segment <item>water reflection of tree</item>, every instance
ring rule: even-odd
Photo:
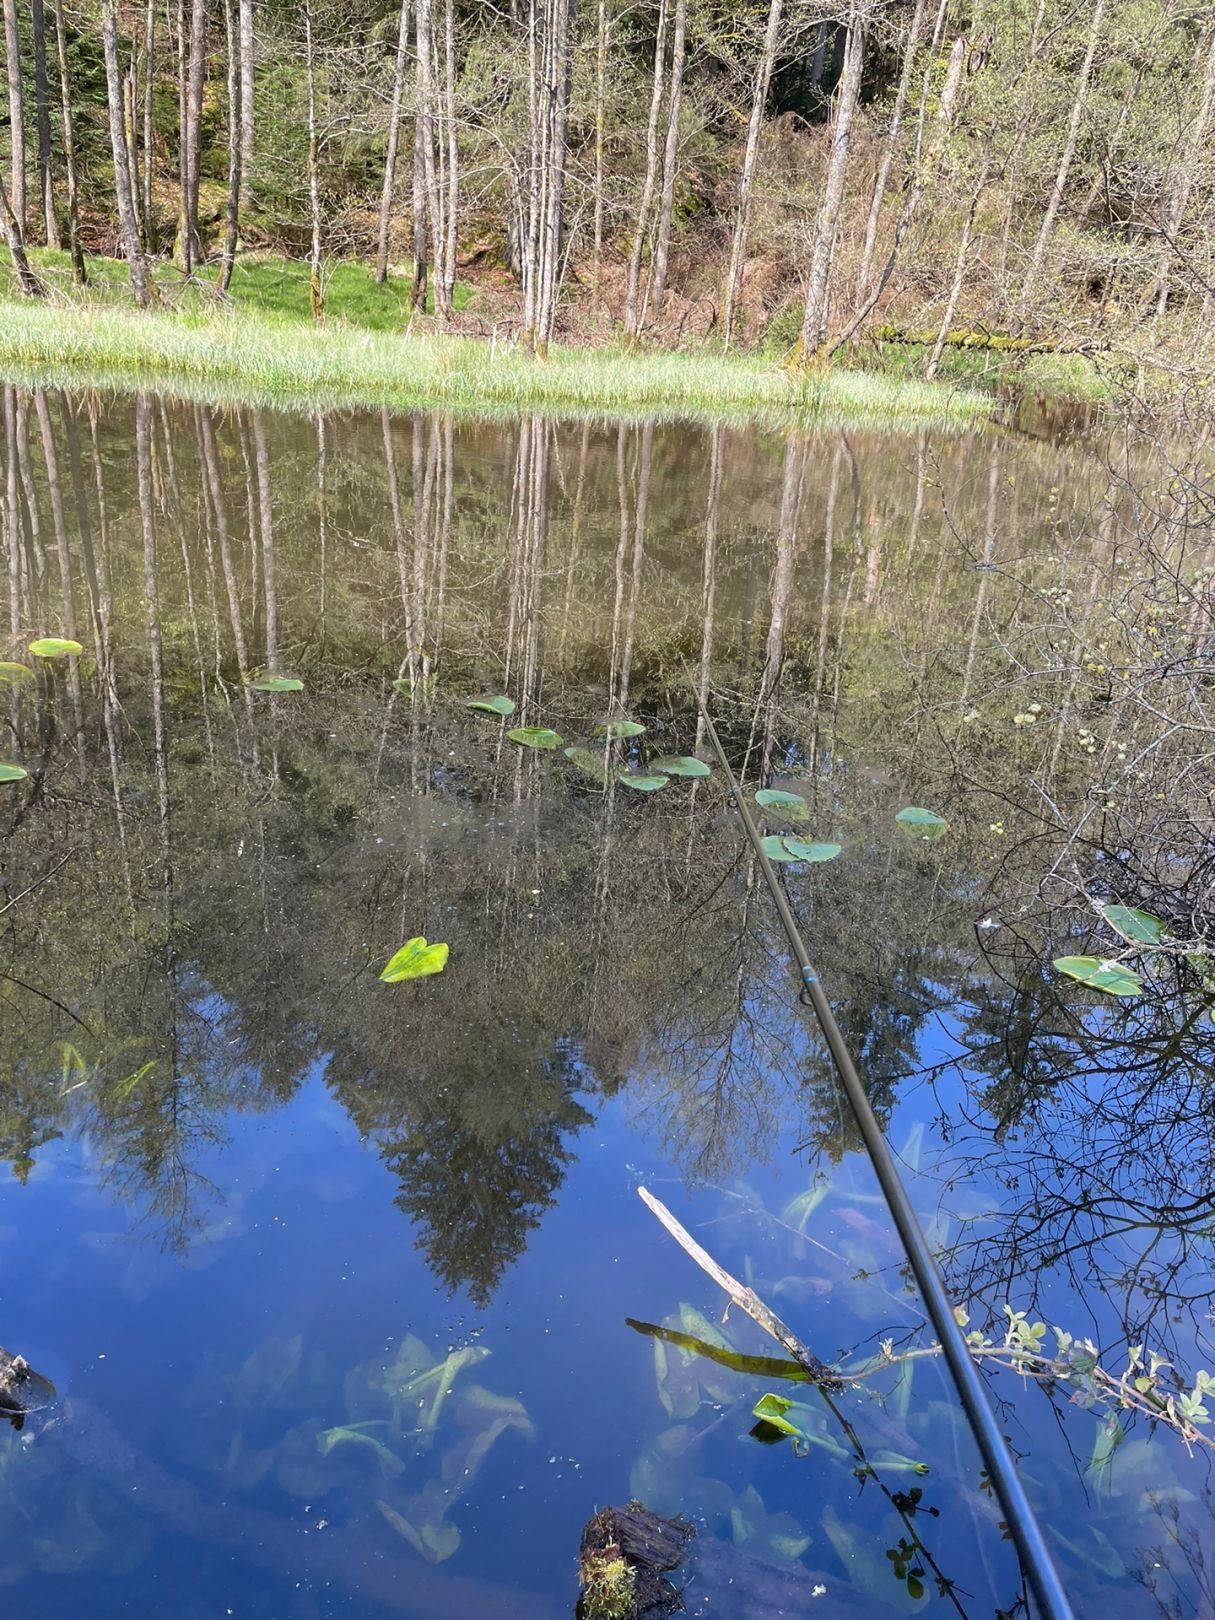
[[[485,1297],[553,1198],[594,1096],[629,1078],[647,1115],[689,1167],[724,1174],[790,1122],[831,1158],[857,1146],[825,1058],[796,1004],[782,949],[717,784],[683,784],[651,802],[586,792],[568,772],[501,744],[493,726],[465,718],[454,693],[510,679],[529,711],[577,732],[601,702],[627,698],[663,749],[695,741],[679,660],[699,666],[740,769],[794,773],[812,798],[815,836],[842,835],[848,859],[789,879],[809,937],[883,1118],[913,1074],[945,998],[963,1009],[996,1176],[1014,1161],[1013,1129],[1059,1120],[1078,1035],[1032,975],[1002,976],[971,933],[979,904],[1030,887],[1043,855],[1028,839],[997,868],[986,833],[989,798],[1022,805],[1026,757],[956,722],[959,702],[989,701],[1009,668],[1009,635],[1044,636],[1039,594],[1009,596],[1005,579],[957,567],[930,514],[935,483],[990,537],[997,516],[1024,527],[1055,522],[1037,484],[1003,484],[1015,453],[990,459],[969,495],[952,446],[909,447],[905,474],[863,439],[780,443],[771,462],[721,428],[709,438],[707,491],[685,473],[702,440],[682,430],[563,431],[543,421],[460,432],[443,421],[291,423],[138,406],[133,459],[121,410],[89,432],[95,489],[80,482],[57,518],[47,495],[47,444],[61,469],[84,461],[78,444],[35,408],[43,460],[30,452],[28,409],[9,392],[4,519],[13,652],[31,625],[65,624],[64,591],[83,590],[98,676],[76,695],[52,672],[8,706],[15,745],[46,768],[13,798],[14,870],[36,876],[54,864],[69,828],[90,857],[7,918],[6,957],[87,1022],[87,1038],[50,1004],[19,991],[22,1018],[4,1020],[5,1139],[24,1168],[49,1134],[87,1123],[115,1186],[185,1243],[208,1191],[199,1166],[220,1140],[226,1110],[276,1107],[319,1071],[389,1163],[437,1273]],[[428,996],[367,995],[374,967],[404,936],[418,928],[459,944],[446,980],[461,1022],[431,1018]],[[1185,1096],[1158,1087],[1153,1154],[1207,1152],[1183,1112],[1200,1097],[1196,1032]],[[947,849],[909,846],[889,818],[907,798],[941,802],[955,824]],[[240,678],[261,662],[304,673],[309,691],[289,701],[253,697]],[[92,1079],[64,1096],[58,1042],[77,1037]],[[1127,1060],[1112,1051],[1088,1071],[1110,1110]],[[1078,771],[1052,735],[1049,790],[1074,795]],[[1046,1257],[1018,1235],[1030,1221],[1009,1199],[1007,1260]],[[1129,1149],[1141,1122],[1126,1109],[1107,1123]],[[970,626],[964,662],[955,656],[956,622]],[[1094,1236],[1109,1224],[1089,1198]]]

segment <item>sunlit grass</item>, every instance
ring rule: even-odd
[[[768,421],[854,421],[886,426],[928,421],[966,425],[986,418],[990,402],[976,394],[851,372],[835,372],[798,383],[770,362],[708,354],[557,349],[546,362],[537,362],[516,346],[455,337],[370,331],[335,321],[310,325],[238,312],[141,314],[115,308],[0,302],[0,367],[11,381],[60,386],[92,386],[126,392],[149,386],[193,397],[228,398],[308,410],[320,405],[440,408],[481,415],[526,411],[605,416],[640,414],[703,419],[760,419]]]

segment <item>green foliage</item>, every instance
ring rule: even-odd
[[[12,687],[25,684],[34,680],[34,672],[26,665],[14,662],[0,662],[0,684]]]
[[[483,699],[471,700],[466,703],[465,707],[473,712],[491,715],[495,717],[504,718],[511,716],[515,710],[515,702],[506,695],[498,695]]]
[[[948,829],[948,821],[937,813],[922,807],[908,806],[896,813],[895,820],[906,831],[914,836],[927,841],[934,841],[944,836]]]
[[[629,1620],[636,1612],[635,1571],[619,1552],[606,1550],[601,1552],[589,1551],[580,1560],[580,1581],[582,1588],[582,1601],[580,1612],[589,1620]]]
[[[300,679],[275,675],[268,675],[250,679],[246,682],[252,690],[275,694],[300,692],[304,690],[304,684]]]
[[[49,660],[61,657],[80,655],[83,651],[82,645],[76,640],[56,638],[41,638],[30,643],[29,651],[36,656]]]
[[[703,761],[693,756],[665,756],[648,760],[647,769],[660,774],[691,778],[702,778],[710,775],[710,766]]]
[[[646,729],[644,725],[634,721],[623,720],[610,722],[596,727],[594,735],[608,740],[627,739],[643,735]]]
[[[1129,997],[1138,995],[1143,991],[1144,982],[1141,976],[1113,960],[1080,955],[1055,958],[1052,965],[1059,971],[1091,988],[1116,997]]]
[[[841,845],[833,843],[807,842],[793,837],[771,835],[762,839],[763,851],[770,861],[781,863],[822,863],[835,859],[841,852]]]
[[[650,793],[660,790],[668,785],[669,779],[666,775],[652,775],[627,772],[620,772],[615,779],[619,784],[640,792]]]
[[[1107,922],[1129,943],[1157,945],[1163,942],[1168,932],[1165,924],[1158,918],[1144,911],[1128,906],[1110,904],[1101,907],[1102,914]]]
[[[11,783],[26,779],[28,773],[24,768],[18,765],[9,763],[0,763],[0,783]]]
[[[556,750],[562,746],[562,739],[556,731],[546,727],[534,726],[527,726],[511,729],[507,734],[510,740],[524,747],[546,751]]]
[[[810,812],[808,802],[800,795],[789,791],[770,789],[761,789],[755,793],[755,802],[760,808],[779,812],[779,819],[800,822],[808,821]]]
[[[449,947],[446,943],[428,944],[425,938],[419,936],[411,939],[394,954],[379,976],[382,982],[395,984],[441,973],[447,964]]]

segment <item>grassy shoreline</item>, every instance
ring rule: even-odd
[[[535,362],[517,347],[473,338],[367,330],[336,320],[314,325],[238,310],[144,314],[111,306],[0,300],[0,374],[9,382],[133,393],[148,388],[216,402],[225,400],[307,411],[325,408],[447,409],[463,415],[489,417],[532,411],[561,416],[612,418],[636,416],[803,426],[855,423],[882,429],[931,423],[965,430],[989,418],[993,402],[978,392],[854,371],[836,371],[798,382],[770,360],[702,351],[625,353],[617,349],[555,349],[547,362]]]

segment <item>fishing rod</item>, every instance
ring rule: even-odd
[[[807,951],[785,893],[764,850],[760,835],[706,706],[694,685],[693,694],[775,906],[803,982],[802,1000],[812,1007],[832,1058],[949,1368],[1043,1620],[1074,1620],[1073,1611],[1040,1526],[995,1417],[985,1387],[967,1347],[937,1265],[904,1186],[861,1079]]]

